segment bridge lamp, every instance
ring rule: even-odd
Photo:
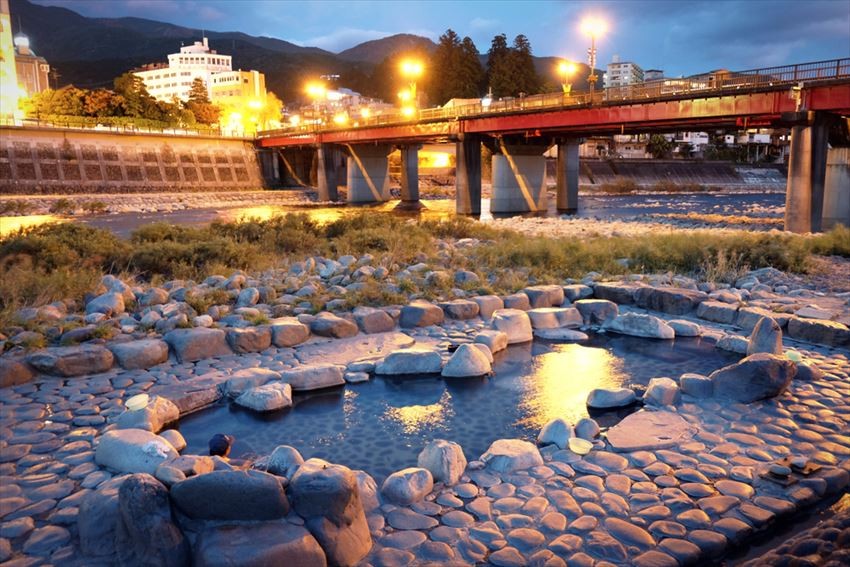
[[[348,121],[348,116],[344,113],[338,113],[333,117],[333,121],[336,125],[341,126],[345,125]]]
[[[263,106],[263,102],[257,99],[253,99],[248,102],[248,107],[253,110],[257,110],[261,109]]]
[[[399,91],[398,96],[403,103],[407,103],[413,100],[414,97],[411,91],[406,89],[402,89],[404,90]]]
[[[314,99],[322,98],[326,95],[327,89],[323,84],[315,82],[307,83],[305,90],[308,95],[309,96]]]
[[[599,77],[595,74],[596,56],[597,51],[595,43],[597,37],[603,34],[607,29],[607,24],[601,19],[594,17],[589,17],[581,22],[581,31],[590,37],[591,41],[591,46],[588,50],[588,57],[590,69],[590,74],[588,78],[590,92],[592,101],[596,82]]]
[[[289,122],[291,126],[296,127],[300,124],[301,118],[299,115],[293,115],[289,117]]]
[[[411,81],[410,82],[409,87],[411,99],[415,102],[417,101],[417,88],[416,81],[424,72],[424,66],[422,62],[417,60],[407,59],[401,62],[400,68],[402,76]]]
[[[564,79],[562,85],[564,94],[567,95],[571,92],[571,82],[569,78],[577,71],[577,67],[574,63],[567,61],[563,61],[558,65],[558,70]]]
[[[360,112],[362,118],[367,119],[371,116],[371,110],[368,108],[362,108]]]
[[[404,117],[408,118],[412,118],[415,114],[415,109],[413,106],[407,105],[402,108],[402,113]]]

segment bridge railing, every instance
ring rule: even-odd
[[[689,77],[659,79],[631,85],[605,88],[595,92],[592,96],[588,92],[572,94],[557,92],[516,98],[508,97],[485,104],[481,102],[470,104],[420,109],[415,116],[402,116],[400,109],[359,120],[348,128],[353,128],[448,120],[499,113],[512,113],[614,102],[618,103],[685,96],[695,94],[747,89],[757,90],[762,88],[832,80],[850,77],[850,58],[739,71],[721,70]],[[276,130],[259,132],[258,137],[307,134],[346,129],[334,124],[303,124]]]
[[[0,118],[0,126],[9,127],[36,128],[50,128],[119,133],[151,134],[173,136],[198,136],[244,138],[250,138],[243,132],[226,131],[216,127],[203,128],[139,126],[130,123],[122,124],[109,124],[99,123],[96,118],[84,117],[69,117],[65,119],[52,119],[48,120],[35,118]]]

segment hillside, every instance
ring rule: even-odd
[[[384,38],[365,42],[339,53],[338,57],[347,61],[360,61],[377,64],[384,60],[388,55],[402,51],[420,51],[433,52],[437,45],[428,38],[409,34],[397,34]]]

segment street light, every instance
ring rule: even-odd
[[[561,61],[558,67],[558,70],[563,77],[562,89],[565,95],[569,95],[571,91],[571,81],[569,77],[576,73],[577,67],[574,63],[567,61]]]
[[[402,76],[410,80],[409,89],[409,93],[410,99],[416,103],[418,102],[416,80],[424,73],[424,67],[421,61],[406,59],[401,62],[400,68]]]
[[[589,17],[582,21],[581,26],[582,32],[591,37],[591,46],[588,50],[588,56],[590,68],[590,74],[588,78],[591,102],[592,104],[595,85],[599,77],[595,74],[596,54],[596,47],[595,43],[597,36],[601,35],[606,31],[607,27],[606,23],[601,19],[594,17]]]
[[[325,98],[327,95],[327,88],[322,82],[309,82],[305,87],[305,91],[312,100],[313,102],[313,118],[317,125],[321,121],[319,105],[319,100]]]

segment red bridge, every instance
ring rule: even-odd
[[[850,58],[739,72],[722,71],[688,78],[659,80],[629,86],[605,89],[594,94],[567,95],[556,93],[482,104],[420,110],[414,118],[396,114],[375,116],[346,127],[330,125],[307,125],[259,133],[257,146],[274,151],[261,152],[267,172],[302,182],[308,177],[314,151],[318,158],[317,186],[320,200],[337,200],[343,156],[347,156],[347,185],[349,202],[373,202],[389,200],[388,154],[397,146],[402,152],[402,200],[418,201],[417,150],[423,142],[453,142],[457,143],[456,211],[463,214],[480,214],[481,180],[481,143],[493,150],[491,211],[496,212],[521,212],[547,210],[544,151],[557,144],[557,209],[572,212],[578,207],[578,148],[582,136],[751,127],[790,127],[792,131],[786,210],[786,229],[797,232],[820,231],[824,216],[850,224],[850,154],[845,147],[850,145]]]

